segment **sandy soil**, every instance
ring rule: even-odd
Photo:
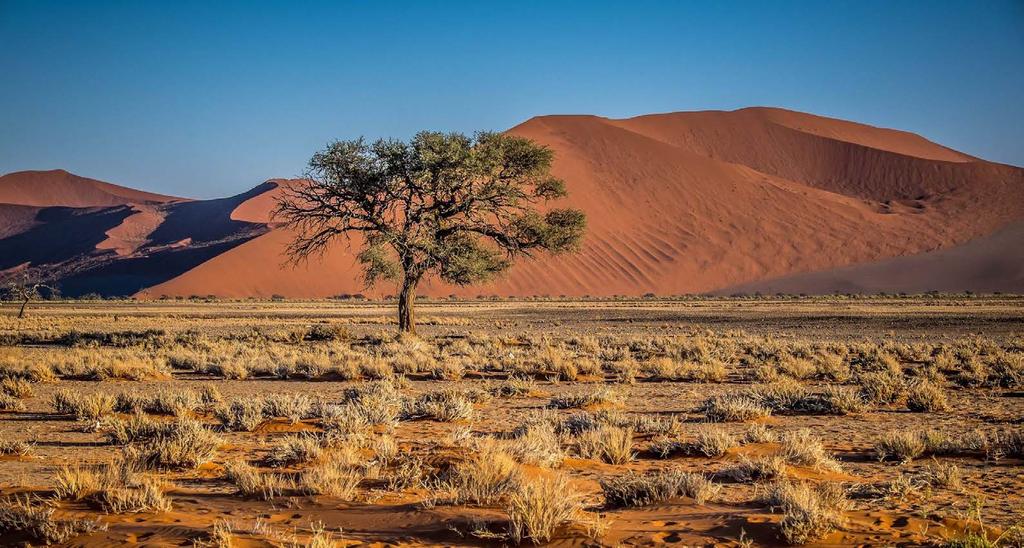
[[[786,345],[829,342],[940,345],[983,339],[1011,348],[1023,340],[1024,322],[1020,297],[885,299],[799,299],[588,302],[422,303],[422,337],[436,343],[486,336],[561,343],[575,336],[623,337],[641,344],[655,337],[733,337],[742,332]],[[841,526],[811,544],[884,546],[935,543],[962,535],[970,523],[971,501],[983,501],[984,524],[997,534],[1024,519],[1020,512],[1024,461],[1018,458],[988,459],[981,456],[922,458],[904,464],[876,460],[872,447],[882,433],[935,428],[954,436],[974,430],[1018,426],[1024,415],[1020,388],[949,388],[947,409],[916,414],[894,405],[841,416],[778,414],[757,421],[778,434],[808,427],[842,464],[838,472],[791,465],[786,474],[795,480],[842,484],[852,499]],[[480,528],[500,534],[508,521],[501,503],[424,505],[431,488],[390,489],[383,477],[364,479],[351,502],[327,496],[283,495],[267,502],[239,495],[223,477],[223,465],[239,457],[257,463],[290,433],[319,431],[318,420],[273,419],[251,432],[222,432],[223,443],[211,462],[190,470],[162,472],[173,508],[162,513],[102,514],[82,502],[55,502],[58,517],[99,518],[108,529],[75,538],[69,546],[145,545],[168,546],[208,540],[214,523],[231,522],[236,546],[266,546],[305,542],[318,526],[333,533],[338,546],[461,546],[500,545],[505,541],[479,536]],[[527,475],[566,474],[587,508],[610,524],[602,533],[589,537],[578,527],[559,528],[550,546],[740,545],[784,545],[778,530],[782,516],[757,501],[765,485],[733,480],[729,473],[743,458],[777,453],[777,442],[743,443],[718,457],[680,456],[660,460],[646,451],[656,435],[635,434],[636,459],[621,465],[572,456],[554,470],[526,466]],[[72,331],[102,333],[160,328],[169,336],[194,330],[217,340],[253,331],[303,330],[322,322],[347,329],[356,340],[392,330],[389,307],[379,303],[269,302],[171,303],[48,303],[33,307],[27,320],[15,321],[8,306],[0,317],[0,335],[52,335]],[[31,457],[0,457],[0,494],[31,492],[45,498],[55,472],[63,465],[103,463],[119,452],[100,432],[84,431],[82,423],[54,414],[49,399],[60,388],[82,394],[131,392],[141,394],[215,386],[228,401],[277,394],[303,394],[338,402],[346,388],[363,386],[367,381],[231,380],[177,370],[169,380],[67,380],[38,385],[22,411],[0,413],[0,439],[35,443]],[[743,364],[729,362],[727,377],[716,383],[664,381],[621,384],[604,377],[582,377],[572,382],[540,378],[530,393],[477,403],[472,421],[402,420],[392,432],[401,452],[436,465],[468,458],[472,438],[504,435],[530,417],[545,411],[565,420],[581,409],[545,410],[553,397],[610,386],[622,399],[610,408],[629,417],[678,417],[683,439],[690,439],[701,426],[700,403],[714,395],[736,393],[750,387]],[[599,481],[631,471],[644,472],[672,466],[702,473],[723,487],[720,495],[702,505],[684,496],[641,507],[604,508]],[[936,462],[957,465],[964,481],[961,487],[918,487],[899,494],[854,496],[901,478],[916,478]],[[457,381],[432,380],[416,374],[402,393],[409,397],[444,389],[469,390],[492,387],[503,377],[500,372],[482,370]],[[40,357],[73,350],[46,344],[0,350],[37,353]],[[724,431],[741,438],[752,423],[722,423]],[[299,341],[288,348],[310,349],[321,343]],[[824,387],[822,380],[800,381],[812,390]],[[216,420],[202,412],[197,416],[213,428]]]

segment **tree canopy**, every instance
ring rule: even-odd
[[[358,255],[368,286],[379,280],[400,281],[399,326],[402,331],[413,331],[412,302],[418,282],[429,272],[452,284],[465,285],[483,281],[509,268],[517,256],[532,256],[537,250],[558,253],[575,250],[582,240],[586,224],[585,215],[580,210],[564,208],[540,209],[545,202],[566,196],[565,183],[550,173],[554,152],[526,138],[501,133],[481,132],[471,137],[462,134],[423,131],[409,141],[381,140],[368,144],[362,139],[333,142],[311,158],[306,175],[309,182],[288,188],[279,202],[274,214],[295,229],[296,236],[286,251],[296,262],[324,252],[335,237],[356,232],[364,234],[364,244]]]

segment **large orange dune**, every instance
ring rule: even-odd
[[[131,203],[159,203],[182,200],[174,197],[156,194],[116,185],[76,175],[63,170],[51,170],[47,171],[20,171],[0,176],[0,204],[11,204],[46,207],[55,206],[80,207],[97,207],[119,205]]]
[[[587,212],[589,227],[582,250],[577,254],[520,261],[507,274],[488,283],[459,289],[429,279],[420,292],[431,295],[627,295],[766,290],[771,287],[791,292],[975,290],[1020,292],[1022,255],[1008,252],[1024,248],[1024,173],[1020,168],[988,162],[938,145],[914,134],[778,109],[754,108],[735,111],[683,112],[614,120],[593,116],[545,116],[532,119],[508,131],[546,144],[556,152],[555,174],[565,179],[571,196],[563,202]],[[353,255],[360,242],[342,240],[323,257],[298,266],[287,264],[283,251],[291,235],[269,216],[277,195],[289,181],[271,180],[244,194],[227,199],[187,202],[146,194],[112,204],[81,203],[78,209],[42,207],[68,204],[57,197],[7,202],[20,206],[0,206],[0,223],[18,227],[0,231],[0,270],[29,266],[59,279],[66,293],[134,294],[139,296],[188,295],[321,297],[346,293],[388,294],[393,287],[364,288]],[[19,191],[0,178],[0,202]],[[58,241],[58,229],[82,233],[74,242]]]

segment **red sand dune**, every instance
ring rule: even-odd
[[[22,171],[0,176],[0,204],[12,204],[47,207],[54,206],[81,207],[94,207],[120,205],[130,203],[159,203],[180,200],[182,199],[141,191],[75,175],[63,170],[51,170],[49,171]]]
[[[1022,230],[994,233],[1024,219],[1024,169],[978,160],[908,133],[777,109],[755,108],[729,112],[671,113],[615,121],[593,116],[549,116],[534,118],[510,130],[549,146],[556,152],[555,173],[565,179],[571,196],[562,203],[586,210],[590,226],[580,254],[521,261],[501,279],[468,288],[454,288],[429,280],[420,292],[432,295],[560,295],[669,294],[730,290],[767,280],[788,279],[787,291],[829,292],[858,284],[821,275],[804,277],[800,274],[834,272],[849,267],[950,249],[932,268],[954,261],[984,264],[1004,248],[1024,246]],[[75,282],[82,288],[115,275],[130,278],[140,296],[189,295],[320,297],[344,293],[392,293],[387,285],[368,292],[361,284],[352,251],[359,244],[342,241],[322,259],[297,267],[286,265],[283,250],[290,234],[271,223],[269,214],[283,180],[273,180],[242,195],[225,200],[152,205],[155,217],[136,211],[115,227],[106,229],[96,252],[103,257],[120,253],[120,260],[104,259],[103,267],[76,271]],[[895,265],[873,273],[864,290],[925,291],[942,288],[1004,290],[1019,287],[1021,256],[1010,257],[984,272],[961,267],[936,287],[943,274],[906,275],[921,262],[894,260]]]

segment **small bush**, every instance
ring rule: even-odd
[[[10,411],[19,412],[23,411],[27,408],[20,399],[6,394],[0,394],[0,411]]]
[[[444,422],[453,422],[463,420],[469,420],[474,414],[473,402],[464,394],[456,391],[442,391],[424,394],[408,406],[404,414],[407,418],[429,419]]]
[[[53,517],[54,509],[28,497],[17,497],[16,499],[0,502],[0,532],[4,535],[24,534],[35,540],[48,544],[53,543],[64,543],[79,535],[92,532],[103,527],[96,522],[85,520],[59,520]]]
[[[506,508],[509,519],[508,533],[513,542],[519,543],[527,539],[537,544],[548,542],[559,527],[578,518],[582,508],[580,499],[574,493],[565,477],[559,475],[550,477],[540,477],[528,482],[524,482],[510,495]]]
[[[362,473],[357,469],[351,467],[342,462],[328,460],[308,469],[303,471],[297,483],[299,490],[305,494],[330,496],[347,501],[353,500],[357,488],[363,477]]]
[[[786,460],[780,456],[756,457],[753,460],[741,454],[738,464],[727,472],[732,478],[739,482],[751,482],[771,480],[785,477],[787,468]]]
[[[607,387],[603,387],[598,389],[581,393],[560,395],[552,398],[547,407],[559,409],[585,408],[621,404],[622,398],[619,393]]]
[[[281,494],[285,486],[285,481],[277,474],[260,472],[241,459],[229,462],[225,466],[225,479],[234,485],[237,489],[239,494],[250,497],[255,497],[261,500],[269,500]]]
[[[737,394],[727,394],[721,396],[717,396],[707,399],[701,406],[699,410],[709,422],[743,422],[766,417],[771,414],[771,410],[748,396]]]
[[[261,401],[249,399],[234,400],[228,405],[221,405],[214,409],[214,414],[224,427],[230,430],[252,432],[265,421],[263,414],[264,406]]]
[[[67,389],[60,389],[54,393],[51,399],[51,404],[56,413],[64,415],[73,415],[77,420],[96,421],[114,412],[116,402],[115,398],[107,394],[99,393],[88,395],[77,394]]]
[[[315,436],[308,434],[287,435],[277,442],[265,459],[266,463],[270,466],[277,467],[308,463],[319,459],[322,453],[322,448],[319,441]]]
[[[138,445],[130,445],[127,452],[143,469],[159,468],[163,469],[194,468],[212,459],[221,441],[217,435],[206,429],[204,425],[196,420],[180,418],[165,431],[153,438]]]
[[[642,475],[630,474],[601,480],[600,484],[608,507],[622,507],[643,506],[682,496],[693,497],[698,504],[703,504],[720,492],[720,486],[711,482],[703,475],[674,469],[670,469],[650,474]]]
[[[873,404],[882,405],[894,404],[902,400],[906,393],[906,384],[901,374],[891,370],[862,373],[857,380],[860,396],[866,401]]]
[[[924,454],[927,447],[925,441],[918,432],[900,431],[886,433],[876,442],[874,450],[879,460],[898,460],[902,462],[908,462]]]
[[[521,483],[521,473],[518,465],[510,454],[493,442],[480,443],[470,459],[461,463],[454,468],[446,480],[446,485],[455,495],[457,504],[468,501],[478,504],[488,504],[507,494]]]
[[[906,404],[909,410],[916,412],[931,412],[945,410],[948,406],[945,390],[940,386],[930,381],[922,380],[913,384],[908,391]]]
[[[27,381],[19,378],[4,378],[0,383],[0,393],[14,398],[23,399],[31,397],[34,391],[31,384]]]
[[[28,442],[16,440],[0,440],[0,455],[12,455],[22,457],[30,455],[34,449],[34,445]]]
[[[824,447],[819,439],[811,433],[810,429],[802,429],[784,433],[781,438],[781,456],[788,464],[811,467],[816,470],[826,470],[837,471],[841,469],[840,465]]]
[[[769,486],[767,498],[770,506],[780,509],[784,515],[778,526],[784,539],[793,544],[803,544],[822,537],[844,523],[845,519],[843,513],[849,508],[849,504],[841,490],[830,483],[818,488],[814,488],[807,484],[782,481]]]
[[[542,466],[553,467],[557,466],[563,461],[565,456],[554,426],[548,423],[537,424],[524,426],[516,429],[514,442],[509,445],[509,451],[520,463]]]
[[[633,429],[619,427],[611,425],[603,425],[598,428],[582,432],[577,436],[576,443],[577,453],[584,458],[597,459],[610,464],[624,464],[632,460],[635,456],[633,449]]]
[[[737,446],[738,444],[734,437],[720,427],[707,426],[703,426],[697,430],[694,441],[688,445],[690,454],[700,454],[712,458],[724,455],[728,450]]]

